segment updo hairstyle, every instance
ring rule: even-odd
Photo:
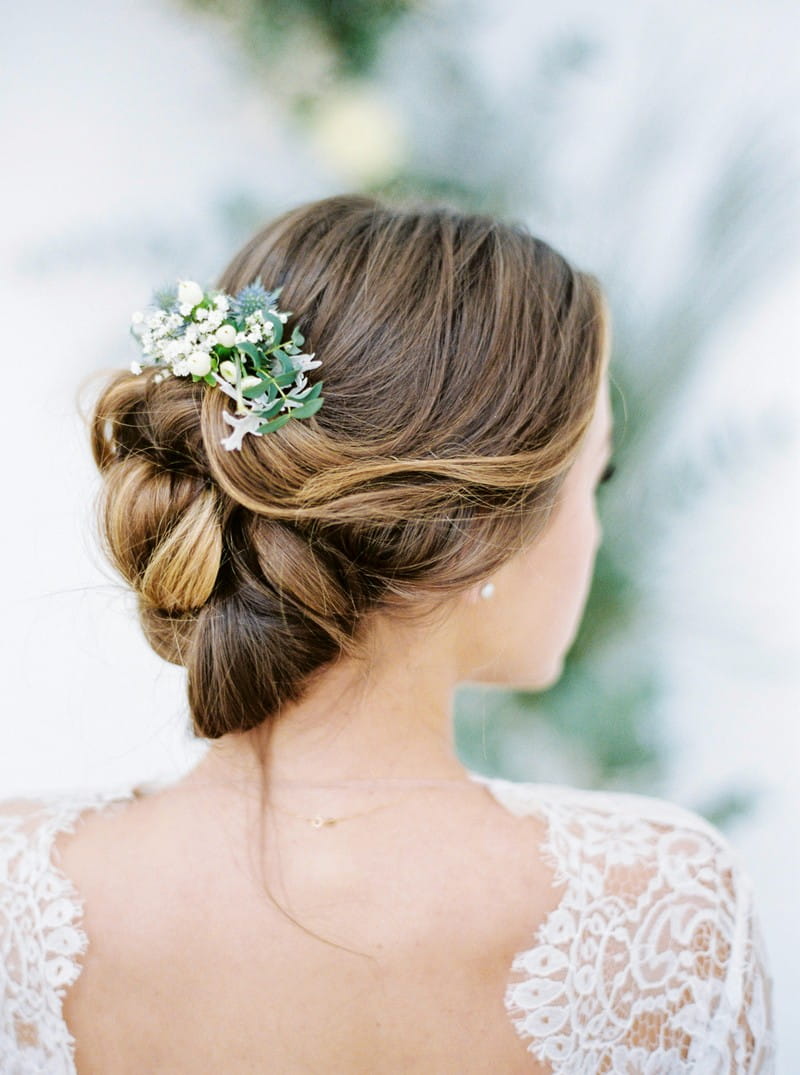
[[[316,675],[342,655],[361,656],[370,613],[410,616],[482,580],[541,532],[591,419],[604,368],[605,308],[599,284],[522,227],[439,207],[397,208],[367,197],[341,195],[302,206],[265,225],[234,257],[215,285],[231,295],[252,282],[281,290],[280,307],[294,312],[286,328],[299,327],[322,365],[309,376],[324,379],[324,404],[317,414],[260,437],[245,435],[241,451],[223,449],[224,413],[233,403],[222,391],[175,376],[155,384],[152,370],[114,372],[105,383],[91,413],[92,451],[103,480],[97,511],[101,542],[112,563],[134,589],[145,634],[159,656],[185,667],[193,734],[210,739],[253,728],[277,716],[283,703],[299,700]]]

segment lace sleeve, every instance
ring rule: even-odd
[[[675,1019],[678,1024],[685,1022],[692,1035],[692,1054],[698,1070],[730,1075],[765,1075],[774,1071],[775,1047],[772,1008],[772,983],[759,919],[754,905],[751,881],[728,844],[721,840],[718,852],[719,884],[724,893],[719,920],[707,931],[698,933],[694,956],[698,972],[702,974],[704,962],[709,968],[711,1005],[700,1026],[692,1027],[691,1013]]]
[[[87,940],[81,926],[82,906],[77,892],[59,867],[54,843],[59,833],[72,832],[83,811],[101,808],[121,797],[113,794],[96,794],[92,796],[55,798],[43,801],[23,800],[0,802],[0,1075],[74,1075],[74,1043],[62,1015],[62,1001],[67,988],[77,979]]]
[[[527,1048],[556,1075],[770,1075],[774,1070],[771,983],[749,878],[726,837],[696,814],[644,796],[580,793],[572,798],[557,794],[543,806],[549,819],[549,834],[543,853],[554,869],[553,885],[564,885],[563,896],[536,933],[536,946],[516,956],[505,1003]]]

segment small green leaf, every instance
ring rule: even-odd
[[[291,371],[283,373],[274,376],[274,380],[277,385],[282,388],[290,385],[294,383],[297,377],[297,371]]]
[[[260,355],[254,344],[250,342],[242,342],[237,344],[238,350],[252,359],[257,364],[260,360]]]
[[[251,400],[260,397],[268,392],[269,384],[266,380],[262,380],[260,384],[249,387],[242,390],[242,395],[246,398]]]
[[[305,343],[305,338],[298,328],[294,328],[291,339],[293,344],[299,348]]]
[[[305,403],[309,402],[319,396],[323,386],[323,382],[319,381],[313,385],[306,395],[302,397],[302,402]]]
[[[292,410],[291,414],[293,418],[306,418],[311,416],[319,410],[324,401],[324,397],[319,397],[302,404],[301,406]]]
[[[281,427],[291,420],[291,414],[282,414],[275,418],[258,427],[257,432],[263,434],[273,432]]]
[[[281,372],[285,372],[294,371],[294,365],[289,357],[283,349],[277,349],[272,352],[272,357],[280,363],[281,367]]]
[[[283,323],[278,316],[268,312],[264,316],[265,322],[272,324],[273,328],[273,335],[271,341],[270,340],[271,345],[280,344],[283,338]]]
[[[270,405],[265,407],[263,410],[259,410],[258,414],[265,419],[268,419],[273,417],[279,413],[284,404],[283,398],[275,401]]]

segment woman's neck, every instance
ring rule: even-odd
[[[373,632],[370,659],[363,665],[346,658],[326,669],[299,702],[286,706],[277,719],[252,731],[227,735],[213,743],[208,753],[186,780],[220,781],[259,785],[265,770],[271,786],[364,785],[371,782],[388,784],[415,781],[464,781],[470,778],[455,754],[453,726],[453,695],[459,675],[452,635],[445,627],[428,632],[410,631],[398,625]]]

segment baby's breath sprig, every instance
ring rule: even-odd
[[[297,327],[285,340],[285,325],[292,313],[278,309],[279,288],[269,292],[259,283],[246,286],[233,297],[219,290],[204,291],[196,281],[179,280],[176,287],[155,292],[151,313],[134,312],[130,330],[141,345],[143,360],[130,362],[131,373],[140,374],[147,365],[160,367],[153,380],[159,383],[169,376],[190,376],[195,384],[201,381],[221,389],[236,402],[235,414],[225,413],[223,418],[234,430],[221,442],[227,450],[241,449],[243,436],[249,433],[259,436],[275,431],[294,418],[307,418],[317,412],[323,403],[321,380],[309,386],[305,373],[322,363],[303,349],[305,339]]]

